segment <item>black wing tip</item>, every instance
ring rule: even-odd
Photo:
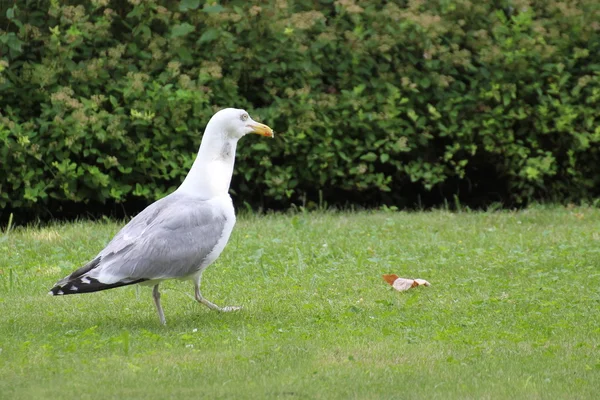
[[[64,295],[73,294],[77,293],[76,286],[73,285],[72,282],[68,282],[67,284],[54,286],[48,293],[50,295],[55,296],[59,296]]]
[[[82,267],[76,270],[63,279],[58,281],[52,289],[47,294],[54,296],[72,294],[80,293],[78,286],[85,285],[83,284],[99,283],[97,280],[84,276],[99,265],[101,258],[102,257],[98,256]],[[101,290],[103,289],[96,289],[94,290],[87,290],[87,292]]]
[[[62,295],[65,293],[61,290],[60,286],[55,286],[47,293],[52,296]]]
[[[53,296],[68,295],[74,294],[95,292],[139,283],[148,280],[146,279],[141,279],[123,282],[123,281],[107,284],[101,282],[93,278],[84,276],[80,276],[61,285],[57,285],[50,290],[49,294]]]

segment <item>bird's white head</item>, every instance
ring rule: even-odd
[[[208,123],[204,132],[198,155],[191,169],[177,191],[192,193],[208,199],[216,196],[227,195],[233,171],[237,143],[240,138],[249,133],[254,133],[262,136],[274,137],[272,129],[266,125],[254,121],[245,110],[228,108],[215,113]]]
[[[272,129],[266,125],[254,121],[245,110],[230,108],[226,108],[215,113],[207,125],[206,131],[212,131],[219,132],[226,135],[231,139],[238,139],[249,133],[254,133],[263,136],[270,137],[274,136]]]

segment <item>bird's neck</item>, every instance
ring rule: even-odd
[[[234,166],[237,140],[226,138],[225,135],[217,136],[204,136],[197,156],[188,174],[177,191],[202,197],[208,199],[228,194]]]

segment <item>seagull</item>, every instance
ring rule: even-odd
[[[49,293],[54,296],[94,292],[135,284],[153,286],[153,297],[160,323],[167,325],[160,299],[159,285],[162,281],[170,279],[192,280],[195,288],[195,299],[211,309],[226,312],[240,310],[235,306],[220,307],[204,298],[200,291],[201,276],[204,270],[218,258],[228,241],[236,220],[233,204],[229,192],[238,140],[247,134],[252,133],[267,137],[275,136],[271,128],[252,119],[245,110],[228,108],[215,113],[207,125],[196,159],[183,182],[174,192],[148,206],[121,229],[100,253],[88,263],[57,282]]]

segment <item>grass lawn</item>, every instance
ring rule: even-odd
[[[149,288],[129,287],[79,296],[51,297],[46,294],[55,281],[92,258],[122,226],[115,222],[58,224],[43,228],[18,228],[0,237],[0,399],[128,399],[132,398],[159,399],[283,398],[290,399],[471,399],[596,399],[600,393],[600,210],[591,208],[534,208],[520,212],[452,213],[442,211],[424,212],[323,213],[240,217],[224,255],[204,273],[203,294],[218,305],[243,305],[240,312],[220,314],[194,302],[192,282],[171,281],[162,285],[162,300],[168,326],[160,326]],[[401,293],[394,291],[380,276],[385,273],[427,279],[433,286]]]

